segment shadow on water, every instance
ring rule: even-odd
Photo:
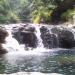
[[[10,53],[10,52],[2,56],[0,56],[0,74],[4,73],[11,74],[9,73],[23,72],[23,71],[28,72],[36,72],[51,73],[59,73],[65,75],[75,75],[75,53],[74,49],[70,50],[66,50],[60,49],[62,50],[58,50],[54,51],[56,50],[45,52],[39,52],[36,54],[37,53],[32,53],[28,54],[30,53],[27,54],[27,52],[25,53],[18,52],[14,52]]]

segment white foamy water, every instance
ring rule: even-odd
[[[57,55],[58,55],[58,53],[62,54],[59,52],[57,52],[61,50],[63,54],[63,51],[66,51],[66,49],[57,48],[53,49],[55,48],[51,49],[46,49],[43,44],[43,42],[41,36],[40,27],[38,26],[34,26],[36,31],[35,32],[35,36],[36,34],[38,45],[37,43],[37,48],[32,48],[34,49],[28,48],[28,51],[25,50],[25,45],[18,44],[20,43],[14,38],[13,37],[11,33],[12,31],[11,32],[12,28],[12,25],[11,27],[7,27],[7,31],[8,31],[9,35],[6,39],[5,38],[6,42],[4,45],[3,43],[3,47],[8,50],[8,54],[7,52],[3,57],[4,60],[2,62],[4,66],[5,63],[5,70],[6,68],[5,72],[2,73],[12,73],[10,74],[0,74],[1,75],[62,75],[64,74],[54,73],[56,71],[53,71],[53,69],[57,69],[56,66],[54,66],[55,64],[56,65],[58,64],[54,63],[53,62],[56,62],[54,58],[54,61],[53,58],[52,59],[53,61],[50,60],[47,64],[51,65],[50,67],[49,66],[49,70],[47,74],[47,72],[45,73],[41,73],[43,68],[43,66],[42,66],[43,64],[45,66],[44,63],[49,56],[50,58],[52,54],[52,56]],[[52,66],[51,63],[52,61],[52,64],[53,64],[53,67],[51,67]],[[49,30],[50,34],[52,34],[51,31],[50,32]],[[50,72],[52,72],[52,73],[48,73]],[[14,69],[14,74],[13,72]],[[39,65],[41,64],[42,64],[42,65]],[[16,71],[17,70],[19,71]]]
[[[13,51],[17,51],[24,50],[24,45],[20,45],[18,41],[14,38],[12,37],[11,30],[7,30],[7,31],[9,35],[10,36],[6,37],[5,41],[7,42],[4,44],[2,44],[5,49],[9,52]]]
[[[36,30],[35,34],[38,40],[37,39],[38,43],[37,47],[41,48],[45,48],[44,47],[41,37],[40,27],[37,25],[34,26]]]
[[[42,27],[37,25],[31,24],[32,27],[35,27],[35,32],[34,32],[37,38],[37,41],[38,45],[37,43],[37,48],[35,48],[34,47],[33,52],[29,47],[27,52],[25,49],[25,44],[21,44],[23,45],[19,44],[19,43],[13,36],[12,38],[12,34],[11,31],[12,33],[12,28],[17,26],[17,27],[21,25],[19,24],[14,24],[10,26],[8,25],[5,26],[6,29],[9,34],[9,36],[5,39],[6,41],[5,45],[4,43],[3,46],[8,52],[14,51],[12,52],[17,51],[19,51],[23,53],[24,52],[28,54],[30,54],[28,53],[32,54],[30,53],[37,54],[40,52],[46,52],[54,50],[52,49],[46,49],[43,44],[43,40],[42,40],[41,36],[40,27]],[[50,33],[51,34],[52,34],[51,29],[53,28],[51,27],[52,28],[48,29]],[[59,46],[59,41],[57,36],[56,34],[57,39],[57,43]],[[73,34],[75,34],[75,30],[74,29],[72,30]],[[59,26],[61,29],[63,28]],[[53,41],[52,44],[53,46]],[[70,30],[71,30],[71,29],[70,28]],[[52,39],[53,39],[53,38],[52,37]]]
[[[1,75],[61,75],[63,74],[53,73],[46,73],[34,72],[17,72],[19,73],[7,74],[0,74]]]
[[[5,44],[3,44],[3,47],[6,49],[7,49],[8,52],[11,52],[11,51],[22,51],[23,52],[24,51],[25,52],[25,45],[24,44],[21,45],[21,44],[19,44],[19,42],[14,37],[12,37],[12,33],[11,32],[12,32],[12,27],[19,26],[20,24],[12,24],[11,26],[10,25],[5,25],[5,27],[9,35],[5,40],[6,42]],[[38,52],[43,52],[43,51],[46,51],[46,49],[45,49],[41,38],[40,26],[37,25],[31,24],[31,26],[35,27],[35,29],[36,31],[34,32],[37,38],[37,42],[38,44],[37,44],[37,48],[36,49],[33,49],[34,51],[31,51],[31,49],[29,49],[31,51],[31,53],[35,54],[37,52],[38,53]],[[27,53],[27,54],[29,54]],[[27,51],[26,51],[27,52]],[[30,52],[29,52],[30,53]]]

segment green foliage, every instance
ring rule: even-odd
[[[20,9],[22,2],[21,0],[0,0],[0,23],[11,23],[12,22],[13,23],[21,21],[20,20],[19,13],[21,9]],[[16,2],[16,3],[15,4],[15,2]],[[19,4],[19,5],[18,6],[18,4]]]
[[[32,12],[32,17],[33,15],[32,19],[33,23],[40,23],[42,21],[47,21],[49,18],[52,12],[52,10],[48,10],[47,8],[41,7],[39,9]]]
[[[50,18],[52,11],[53,8],[54,10],[55,6],[56,5],[52,5],[50,0],[34,0],[32,8],[33,8],[31,15],[32,15],[32,22],[34,23],[47,22]]]
[[[20,21],[20,20],[17,14],[14,12],[9,11],[7,15],[8,21],[8,22],[15,23]]]
[[[72,20],[73,19],[73,15],[75,15],[75,9],[68,9],[70,10],[66,10],[68,11],[64,13],[60,16],[63,18],[69,21],[70,18]]]
[[[9,23],[13,22],[11,23],[25,21],[30,21],[34,23],[37,23],[46,22],[46,23],[51,21],[53,15],[51,14],[53,14],[55,10],[60,10],[54,14],[58,13],[61,18],[67,19],[72,17],[75,12],[75,8],[74,10],[71,10],[75,7],[73,5],[75,4],[75,0],[0,0],[0,23]],[[57,18],[55,17],[54,17],[55,19]]]

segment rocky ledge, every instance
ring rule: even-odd
[[[36,27],[35,24],[21,24],[21,25],[13,27],[12,30],[13,36],[20,42],[18,43],[24,44],[28,47],[31,47],[36,48],[38,46],[39,42],[38,43],[39,39],[38,40],[39,36],[38,34],[38,36],[36,36],[37,32],[39,34],[37,28],[37,26],[39,27],[40,34],[40,39],[41,39],[44,46],[44,47],[49,49],[52,48],[59,48],[57,47],[62,48],[71,48],[75,47],[74,43],[75,45],[75,33],[74,35],[75,31],[75,27],[73,26],[69,27],[71,26],[59,25],[55,26],[51,25],[45,25],[41,24],[37,25]]]
[[[58,26],[49,25],[37,24],[39,25],[31,24],[12,24],[10,25],[6,25],[2,27],[0,27],[0,54],[3,54],[7,52],[3,47],[2,44],[6,43],[5,40],[5,39],[8,35],[8,34],[7,30],[11,30],[9,31],[11,32],[13,37],[20,43],[18,44],[25,44],[26,47],[37,48],[40,43],[40,45],[43,44],[44,48],[49,48],[47,49],[56,48],[74,48],[75,46],[75,26],[70,26],[72,27],[68,26],[60,25],[61,26],[57,25]]]

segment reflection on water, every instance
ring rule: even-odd
[[[0,74],[5,73],[9,73],[24,72],[22,71],[27,72],[35,72],[50,73],[57,73],[65,75],[75,75],[75,59],[74,50],[72,51],[71,49],[70,51],[66,50],[62,50],[60,51],[62,52],[58,51],[52,53],[51,51],[49,52],[45,52],[39,53],[38,51],[38,54],[32,53],[34,54],[30,53],[30,54],[18,52],[7,53],[9,54],[4,55],[1,57],[0,58]]]

